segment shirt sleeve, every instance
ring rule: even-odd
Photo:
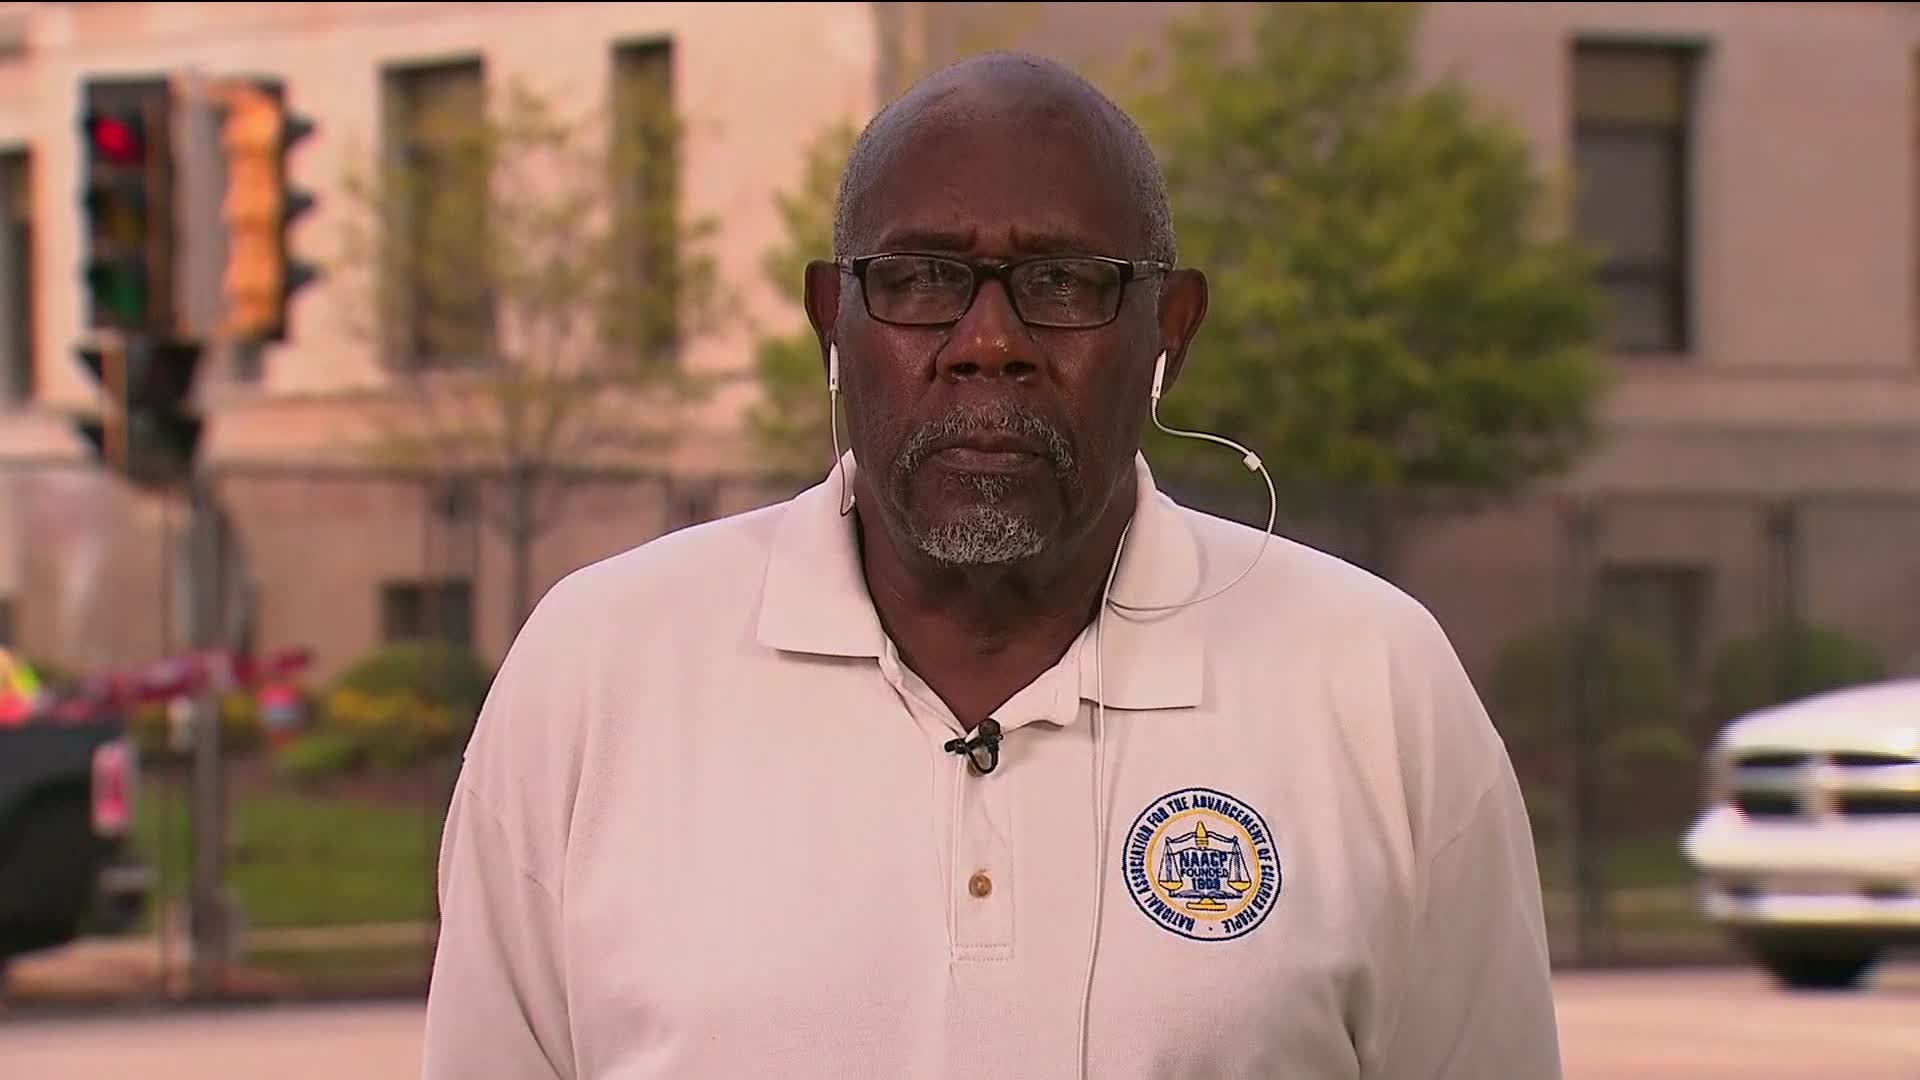
[[[1436,849],[1425,872],[1412,950],[1400,965],[1397,1018],[1382,1066],[1370,1075],[1378,1080],[1482,1080],[1493,1077],[1559,1080],[1562,1074],[1550,962],[1535,852],[1520,790],[1510,765],[1503,765],[1462,829]]]
[[[426,1080],[472,1080],[490,1077],[563,1080],[575,1075],[559,937],[559,904],[555,895],[515,859],[502,824],[472,785],[464,779],[455,789],[442,842],[440,884],[442,919],[426,1014],[423,1075]]]

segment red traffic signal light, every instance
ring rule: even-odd
[[[143,126],[137,116],[90,114],[86,119],[85,124],[90,150],[94,157],[117,166],[131,166],[140,164],[144,156],[144,143]]]

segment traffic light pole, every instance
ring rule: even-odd
[[[189,898],[189,934],[191,942],[190,993],[195,997],[216,997],[224,992],[226,967],[233,949],[233,913],[226,888],[227,806],[219,688],[210,685],[200,688],[193,703],[191,834],[193,842]],[[187,623],[191,645],[198,650],[213,650],[224,646],[225,576],[228,569],[227,540],[212,486],[198,469],[189,481],[187,496],[188,520],[185,552],[187,575]]]
[[[129,434],[126,429],[126,408],[128,399],[127,356],[125,343],[102,350],[102,382],[108,396],[108,406],[102,417],[101,436],[101,447],[104,459],[123,471],[128,458]]]
[[[80,434],[98,444],[104,464],[134,485],[188,505],[182,588],[186,639],[198,651],[229,648],[237,616],[238,546],[198,454],[203,423],[191,400],[203,353],[230,366],[234,351],[286,337],[289,298],[315,275],[292,256],[288,230],[314,200],[289,182],[288,155],[313,129],[312,121],[289,110],[280,79],[179,73],[160,78],[87,80],[82,128],[86,137],[84,200],[88,256],[83,275],[89,299],[88,326],[118,335],[115,346],[84,346],[80,357],[111,398],[98,426],[83,418]],[[227,816],[219,705],[224,686],[205,685],[192,703],[192,857],[188,920],[192,943],[191,990],[197,996],[218,995],[234,945],[234,907],[225,888]]]

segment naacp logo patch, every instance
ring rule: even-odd
[[[1236,798],[1208,788],[1191,788],[1164,795],[1140,813],[1127,834],[1123,865],[1128,889],[1143,912],[1162,928],[1195,940],[1224,940],[1241,937],[1259,926],[1275,904],[1281,890],[1281,871],[1272,837],[1259,813]]]

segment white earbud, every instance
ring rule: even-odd
[[[837,344],[829,342],[828,371],[829,413],[829,424],[834,454],[834,470],[840,474],[840,513],[843,517],[850,513],[853,507],[854,497],[848,489],[842,453],[838,439],[838,417],[837,413],[839,386],[839,362]]]
[[[1270,474],[1257,454],[1240,444],[1213,434],[1169,428],[1160,421],[1157,412],[1158,403],[1162,395],[1168,354],[1162,350],[1156,361],[1150,393],[1150,408],[1154,425],[1165,434],[1176,437],[1208,442],[1233,450],[1242,455],[1242,464],[1250,471],[1260,474],[1269,491],[1269,512],[1266,530],[1259,548],[1242,572],[1224,586],[1197,599],[1169,605],[1137,606],[1109,600],[1113,607],[1129,612],[1158,612],[1175,610],[1200,603],[1222,594],[1244,579],[1258,563],[1271,539],[1277,516],[1277,494]]]

